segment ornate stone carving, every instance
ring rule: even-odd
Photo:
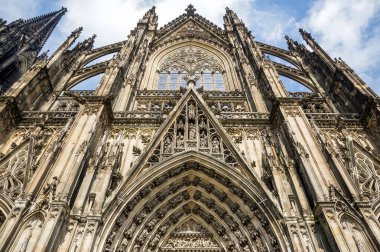
[[[189,74],[195,74],[196,72],[200,73],[207,69],[214,72],[224,72],[223,64],[217,56],[199,47],[193,46],[185,46],[187,47],[182,47],[170,53],[162,59],[162,62],[159,67],[159,72],[169,72],[173,69],[177,69],[179,71],[186,72]],[[190,31],[193,28],[189,27]],[[189,22],[188,25],[192,25]]]
[[[151,166],[161,161],[175,153],[178,153],[188,149],[198,150],[204,153],[223,160],[228,164],[232,166],[236,165],[236,159],[232,153],[227,147],[220,135],[207,117],[204,112],[195,101],[192,97],[187,103],[169,129],[168,129],[160,143],[149,157],[148,162]]]
[[[28,145],[24,145],[26,146],[18,150],[14,150],[12,154],[11,152],[8,157],[0,161],[0,192],[7,195],[14,200],[18,198],[22,193],[22,187],[25,180],[25,176],[27,172],[27,163],[28,153],[27,149]]]

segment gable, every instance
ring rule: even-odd
[[[169,29],[164,29],[159,31],[155,44],[164,44],[173,41],[177,40],[190,39],[199,39],[216,43],[226,47],[228,45],[228,41],[226,37],[219,30],[218,34],[213,32],[215,29],[215,27],[212,28],[205,25],[192,18],[188,18],[177,23]]]
[[[150,169],[173,157],[188,152],[194,152],[209,156],[239,171],[246,176],[255,177],[249,167],[244,158],[239,152],[227,133],[200,96],[193,87],[186,92],[152,139],[134,165],[131,170],[131,174],[127,175],[128,180],[133,173],[137,174]]]

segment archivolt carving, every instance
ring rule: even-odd
[[[181,229],[180,223],[189,218],[198,218],[203,221],[214,235],[215,243],[227,251],[279,251],[279,245],[269,221],[254,202],[242,189],[227,178],[212,170],[194,163],[187,163],[184,165],[176,168],[156,178],[153,182],[142,188],[132,199],[128,200],[122,213],[117,219],[106,241],[105,251],[110,251],[116,249],[122,251],[158,251],[158,249],[168,249],[168,242],[173,235]],[[193,249],[192,251],[204,251]]]
[[[174,230],[169,238],[162,247],[162,251],[179,251],[188,249],[197,250],[218,251],[222,251],[222,250],[212,237],[212,234],[203,226],[192,219],[186,222],[179,227]]]
[[[211,71],[217,72],[222,72],[224,71],[222,62],[217,56],[206,50],[199,47],[193,46],[186,46],[175,50],[163,58],[159,66],[159,72],[165,72],[163,71],[169,72],[173,69],[177,69],[179,71],[185,71],[189,73],[201,72],[207,69]]]

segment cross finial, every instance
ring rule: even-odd
[[[188,6],[185,10],[188,16],[194,16],[194,14],[196,10],[192,4],[188,5]]]

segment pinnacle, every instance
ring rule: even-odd
[[[187,8],[185,9],[187,16],[194,16],[196,10],[192,4],[189,4]]]

